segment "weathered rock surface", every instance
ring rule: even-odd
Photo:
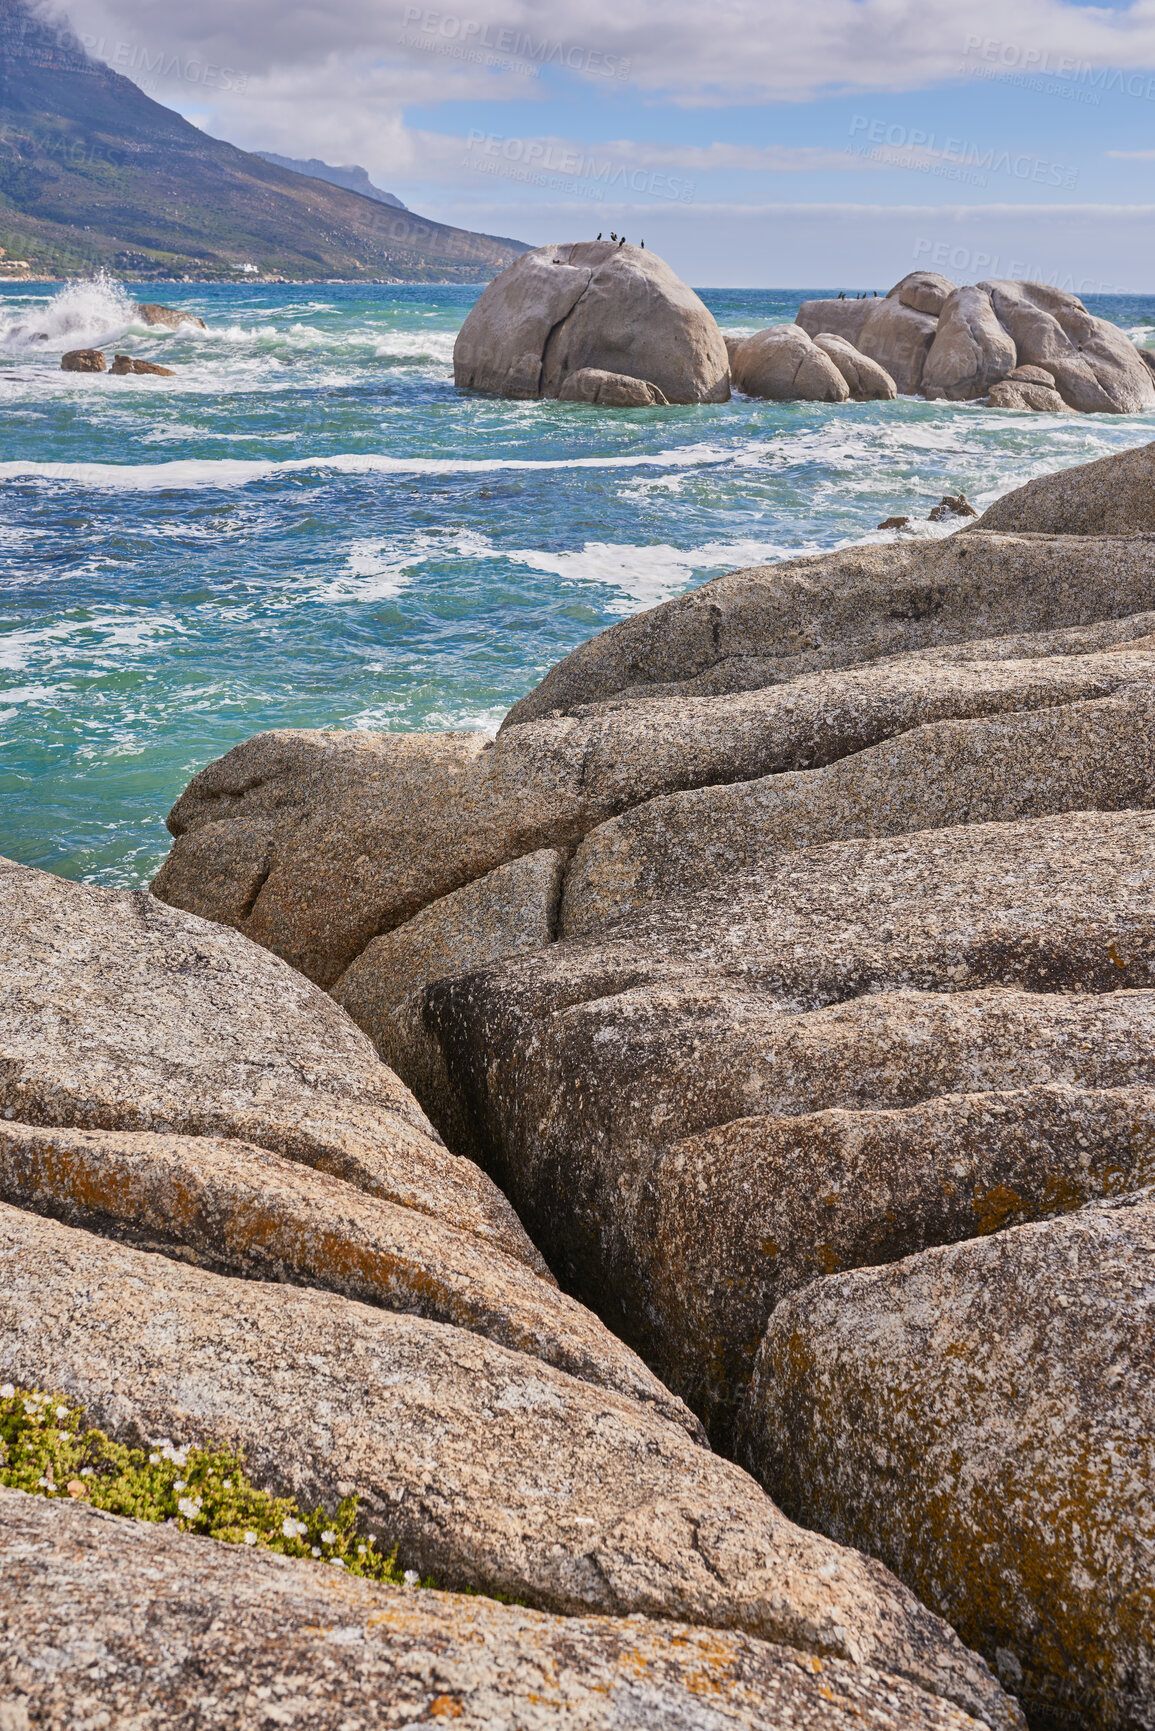
[[[800,304],[795,322],[813,338],[824,333],[840,336],[857,347],[863,324],[872,303],[864,300],[834,298],[805,301]]]
[[[974,1238],[1155,1182],[1155,1090],[1149,1084],[1103,1090],[1044,1082],[1016,1090],[940,1094],[912,1107],[740,1118],[672,1144],[655,1158],[624,1231],[634,1241],[638,1290],[662,1339],[653,1354],[667,1378],[691,1400],[719,1445],[732,1445],[731,1422],[749,1386],[757,1350],[773,1308],[793,1291],[842,1269],[887,1264],[932,1245]],[[950,1018],[926,1003],[906,1008],[907,1050]],[[1048,1004],[1033,1018],[1025,1000],[1018,1016],[1022,1032],[1058,1043],[1073,1030],[1069,1021],[1047,1025]],[[992,993],[954,1009],[986,1012],[1002,1037],[1015,1031]],[[822,1030],[817,1024],[808,1035],[814,1050]],[[1103,1024],[1092,1012],[1081,1026]]]
[[[1006,376],[1009,381],[1014,382],[1033,383],[1053,388],[1055,382],[1053,373],[1042,367],[1035,365],[1024,365],[1015,367]]]
[[[313,1290],[231,1280],[0,1205],[0,1375],[57,1389],[87,1408],[90,1420],[123,1437],[165,1434],[186,1443],[214,1438],[244,1453],[252,1476],[312,1507],[357,1492],[366,1530],[398,1544],[411,1565],[451,1586],[466,1582],[524,1597],[549,1610],[669,1615],[716,1628],[733,1627],[801,1649],[890,1671],[979,1713],[991,1726],[1014,1725],[1016,1712],[978,1661],[878,1565],[788,1524],[743,1471],[693,1443],[684,1431],[630,1400],[464,1331]]]
[[[0,1200],[225,1274],[325,1288],[368,1303],[454,1325],[556,1366],[581,1380],[616,1390],[699,1436],[697,1421],[593,1315],[515,1259],[420,1213],[366,1195],[341,1181],[235,1140],[113,1131],[64,1130],[0,1121]]]
[[[935,336],[924,365],[921,384],[922,394],[930,399],[966,400],[985,396],[995,383],[1006,376],[1016,365],[1016,343],[996,318],[988,293],[974,286],[955,289],[942,307]]]
[[[462,1128],[455,1120],[456,1101],[446,1076],[440,1048],[424,1029],[421,1013],[425,986],[432,980],[551,942],[555,935],[562,880],[563,859],[556,850],[546,849],[521,857],[427,906],[412,921],[372,941],[331,988],[333,997],[369,1036],[381,1057],[415,1092],[450,1146],[461,1146]]]
[[[888,707],[892,724],[878,744],[839,757],[825,768],[773,773],[756,780],[711,785],[650,800],[592,830],[578,849],[566,878],[559,931],[566,937],[598,929],[642,905],[703,886],[738,868],[773,870],[779,854],[815,843],[1048,815],[1064,811],[1148,808],[1155,804],[1155,653],[1138,651],[1048,661],[995,663],[929,670],[906,661],[854,673],[825,675],[740,699],[715,699],[720,707],[761,711],[767,724],[776,709],[784,722],[780,739],[828,700],[811,736],[816,750],[840,727],[880,725]],[[1063,703],[1064,686],[1078,700],[1098,681],[1113,685],[1114,662],[1121,678],[1113,694]],[[930,721],[903,732],[901,718],[947,711],[966,718]]]
[[[772,326],[741,339],[726,339],[733,387],[750,396],[772,400],[802,400],[824,402],[845,402],[851,393],[841,371],[798,325],[785,324]]]
[[[1074,1214],[813,1284],[778,1307],[767,1331],[746,1413],[743,1452],[794,1515],[884,1559],[993,1662],[1039,1724],[1078,1723],[1095,1731],[1147,1725],[1155,1719],[1155,1290],[1155,1191],[1147,1191]]]
[[[901,1111],[938,1098],[1062,1084],[1099,1089],[1150,1087],[1155,968],[1155,814],[1078,812],[1069,816],[925,831],[886,841],[836,843],[773,856],[756,871],[716,877],[710,888],[645,907],[606,931],[430,986],[427,1015],[477,1127],[477,1144],[565,1286],[587,1301],[702,1415],[733,1401],[736,1370],[726,1334],[743,1301],[727,1292],[751,1260],[748,1219],[768,1262],[780,1239],[772,1195],[764,1208],[748,1184],[748,1145],[739,1136],[733,1170],[719,1152],[732,1121],[833,1112]],[[675,1146],[710,1131],[718,1136],[704,1177],[718,1234],[711,1258],[680,1258],[677,1246],[699,1231],[682,1214],[704,1212],[696,1178],[664,1214]],[[943,1170],[913,1124],[905,1158],[922,1200],[892,1228],[956,1234],[961,1214],[942,1197]],[[875,1192],[846,1185],[841,1230],[867,1244],[886,1212]],[[1047,1213],[1071,1168],[1047,1165],[1044,1148],[1028,1210]],[[798,1160],[816,1157],[823,1138],[798,1125]],[[997,1188],[1000,1155],[995,1137],[978,1158]],[[808,1254],[820,1260],[829,1241],[819,1212]],[[683,1346],[704,1313],[710,1352]]]
[[[887,371],[863,354],[845,339],[834,334],[824,332],[814,338],[815,346],[827,354],[842,375],[853,398],[860,401],[893,399],[897,394],[895,383]]]
[[[259,735],[199,773],[168,820],[178,839],[153,888],[161,899],[240,929],[329,987],[375,939],[510,860],[545,847],[571,848],[605,819],[667,792],[823,765],[926,721],[1110,695],[1152,668],[1150,650],[1083,660],[1078,650],[1151,632],[1155,618],[1141,617],[1071,633],[917,653],[885,665],[764,684],[782,674],[772,664],[740,663],[740,678],[762,690],[682,699],[678,702],[622,705],[503,730],[495,743],[476,735],[380,735],[296,732]],[[341,999],[391,1062],[400,1061],[416,1030],[397,999],[405,1037],[391,1045],[378,987],[363,988]],[[510,884],[495,878],[485,905],[448,903],[434,918],[497,921]],[[432,962],[451,952],[421,924],[400,943],[433,941]],[[411,1056],[407,1079],[433,1076],[424,1059]],[[886,589],[879,583],[877,606],[886,607]],[[490,958],[470,950],[470,965]]]
[[[559,400],[587,402],[613,407],[638,407],[667,406],[667,399],[657,387],[646,380],[619,373],[614,373],[590,367],[568,374],[557,393]]]
[[[1035,383],[1005,380],[992,385],[988,397],[989,406],[997,408],[1023,410],[1048,413],[1074,413],[1055,389]]]
[[[197,315],[182,309],[176,309],[157,303],[136,303],[135,313],[148,326],[177,329],[186,324],[202,330],[207,328],[204,320]]]
[[[904,306],[922,314],[937,317],[942,314],[953,294],[957,292],[955,284],[940,273],[923,270],[917,270],[907,274],[888,291],[886,299],[896,299]]]
[[[1014,340],[1018,365],[1042,365],[1052,376],[1060,395],[1071,408],[1083,412],[1136,413],[1155,405],[1155,380],[1127,335],[1115,325],[1091,315],[1075,296],[1041,283],[993,281],[978,286],[988,294],[997,319]]]
[[[111,375],[121,376],[130,374],[169,377],[175,376],[174,370],[155,363],[140,360],[124,354],[116,354],[112,365],[108,370]]]
[[[649,382],[671,403],[720,402],[729,398],[728,364],[722,335],[704,303],[655,253],[606,241],[542,247],[520,257],[488,285],[466,319],[455,343],[454,367],[457,386],[514,398],[557,397],[569,375],[591,368]]]
[[[490,1731],[497,1723],[514,1731],[662,1731],[675,1725],[689,1731],[858,1731],[864,1722],[879,1731],[967,1731],[978,1723],[955,1706],[888,1674],[731,1634],[639,1618],[554,1617],[480,1598],[375,1586],[333,1569],[193,1537],[168,1528],[0,1489],[0,1569],[8,1586],[0,1660],[0,1708],[45,1726],[74,1725],[107,1715],[111,1724],[148,1731],[204,1725],[292,1724],[304,1731],[336,1731],[452,1719],[465,1731]]]
[[[1040,477],[1001,497],[984,513],[979,525],[982,530],[1036,531],[1051,534],[1126,536],[1155,529],[1155,442]]]
[[[937,330],[937,319],[908,305],[892,294],[884,299],[872,300],[861,328],[857,346],[891,375],[900,394],[912,394],[920,390],[924,365]]]
[[[86,349],[65,352],[61,359],[61,369],[65,371],[87,373],[102,373],[108,370],[106,355],[100,349]]]
[[[372,1193],[477,1235],[541,1272],[544,1267],[504,1197],[476,1167],[446,1150],[408,1090],[378,1058],[369,1041],[327,996],[275,958],[228,930],[159,903],[146,892],[115,892],[80,885],[0,860],[0,901],[4,941],[0,1001],[0,1112],[28,1123],[236,1138],[317,1168]]]
[[[847,667],[914,650],[1020,633],[1038,633],[1108,621],[1148,609],[1155,600],[1155,538],[1108,541],[1092,536],[1050,537],[988,533],[989,514],[964,533],[938,540],[856,547],[727,574],[644,613],[622,620],[572,652],[508,713],[500,736],[525,722],[592,703],[709,694],[768,686],[825,668]]]

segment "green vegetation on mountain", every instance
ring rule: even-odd
[[[88,55],[70,32],[26,0],[0,0],[0,244],[6,260],[26,260],[35,274],[69,275],[101,269],[136,280],[147,276],[226,280],[255,265],[257,274],[310,280],[486,281],[527,248],[522,243],[449,227],[323,181],[301,175],[209,136],[144,94],[134,83]]]

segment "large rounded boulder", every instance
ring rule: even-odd
[[[723,337],[706,306],[660,257],[639,247],[609,242],[589,242],[539,248],[517,259],[486,288],[462,326],[454,350],[455,383],[460,387],[512,398],[559,398],[568,377],[589,368],[646,382],[672,403],[722,402],[730,398],[729,366]]]
[[[841,402],[849,397],[850,389],[837,365],[796,323],[770,326],[747,337],[727,340],[733,382],[736,389],[749,396],[779,401],[794,400]]]

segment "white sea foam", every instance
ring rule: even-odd
[[[649,454],[533,459],[512,458],[466,459],[398,457],[369,453],[280,460],[260,459],[186,459],[152,465],[11,461],[0,463],[0,479],[34,479],[73,482],[84,487],[120,492],[239,487],[294,472],[331,471],[348,474],[397,474],[434,475],[475,474],[508,471],[591,470],[692,467],[733,462],[735,454],[722,448],[700,445]]]
[[[134,321],[135,305],[120,284],[104,276],[92,280],[70,284],[46,302],[35,302],[13,319],[0,323],[0,351],[58,353],[73,349],[102,346],[123,336]]]

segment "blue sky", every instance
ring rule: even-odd
[[[963,10],[945,0],[667,0],[504,1],[452,10],[351,0],[286,7],[274,0],[204,0],[188,15],[156,0],[78,0],[70,16],[96,52],[208,130],[243,146],[360,165],[413,208],[448,222],[541,243],[616,229],[662,253],[698,285],[886,287],[920,261],[963,281],[991,275],[1039,275],[1083,293],[1155,288],[1155,0],[1108,8],[1059,0],[975,0]]]

